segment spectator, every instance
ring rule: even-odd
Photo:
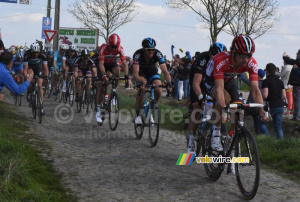
[[[268,65],[267,63],[266,70],[267,78],[263,81],[262,85],[263,91],[263,98],[267,100],[269,103],[270,109],[270,113],[273,119],[274,127],[276,134],[278,139],[283,139],[283,133],[281,125],[283,113],[284,111],[284,104],[285,104],[284,100],[286,100],[286,94],[283,82],[276,76],[275,77],[276,67],[273,63],[269,63]]]
[[[283,55],[283,59],[287,64],[294,65],[293,70],[292,68],[288,82],[288,84],[289,84],[293,86],[293,92],[292,90],[293,95],[294,111],[292,120],[296,121],[300,121],[300,68],[299,70],[300,64],[300,48],[296,54],[297,56],[296,60],[292,59],[284,52]]]
[[[259,110],[258,112],[257,108],[247,108],[249,109],[245,110],[247,114],[252,115],[253,120],[256,133],[257,134],[259,135],[264,134],[267,136],[269,136],[269,132],[265,123],[266,122],[261,121],[260,115],[259,114]],[[263,79],[265,75],[265,71],[261,69],[258,70],[259,88],[262,94],[262,85]],[[249,96],[247,102],[248,103],[253,103],[254,101],[252,97],[252,91],[250,91]]]
[[[0,39],[0,56],[4,51],[5,49],[3,41]]]
[[[237,77],[237,87],[239,91],[241,89],[242,81],[248,85],[249,86],[250,86],[250,82],[248,78],[246,77],[245,73],[241,73],[243,74],[238,74]]]
[[[178,101],[181,101],[183,97],[185,99],[187,98],[188,90],[189,72],[188,66],[190,63],[190,59],[186,57],[184,57],[178,59],[179,64],[176,68],[175,71],[176,77],[178,80]]]
[[[286,115],[291,114],[293,109],[293,99],[292,94],[291,87],[292,86],[288,85],[288,81],[292,68],[293,68],[292,65],[288,65],[285,61],[284,64],[284,66],[282,66],[281,72],[276,72],[275,75],[280,77],[280,78],[283,82],[284,86],[286,90],[287,101],[288,103]]]
[[[173,71],[174,71],[173,75],[174,79],[174,90],[173,97],[176,99],[178,99],[179,95],[178,85],[179,81],[177,77],[177,74],[175,72],[177,72],[176,70],[177,68],[180,64],[180,58],[178,54],[177,53],[174,57],[173,61],[172,62],[172,67]]]
[[[13,63],[13,57],[12,53],[6,52],[5,52],[1,54],[0,59],[0,93],[4,85],[5,86],[12,92],[12,93],[20,95],[26,91],[33,77],[33,75],[29,74],[27,76],[27,81],[20,85],[17,85],[10,73],[11,68]],[[2,100],[4,99],[4,95],[2,93],[0,96]]]

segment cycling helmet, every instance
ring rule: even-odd
[[[32,43],[30,47],[32,53],[33,52],[39,52],[40,50],[40,45],[37,43]]]
[[[50,57],[54,56],[54,54],[53,50],[49,50],[48,55],[48,56],[52,56]]]
[[[70,45],[69,48],[70,51],[76,51],[76,45]]]
[[[209,51],[212,55],[213,56],[217,55],[219,53],[225,51],[227,51],[227,49],[225,45],[221,43],[215,42],[212,44],[211,45],[209,49]]]
[[[235,52],[246,55],[252,55],[255,51],[255,44],[252,38],[249,36],[245,34],[240,34],[233,39],[232,44],[232,49],[237,51]]]
[[[81,57],[88,58],[89,58],[90,54],[89,56],[89,51],[87,49],[83,49],[81,52]]]
[[[120,45],[121,41],[120,37],[116,34],[111,34],[109,37],[109,38],[108,42],[110,46],[116,46],[116,47]]]
[[[66,50],[67,49],[67,45],[65,44],[61,44],[60,46],[60,50]]]
[[[156,41],[154,39],[150,38],[145,38],[142,42],[142,47],[145,48],[155,48],[156,44]]]

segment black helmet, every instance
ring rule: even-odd
[[[81,57],[89,58],[90,55],[88,50],[87,49],[83,49],[81,52]]]
[[[214,56],[221,52],[226,51],[227,51],[227,49],[225,45],[221,43],[215,42],[212,44],[211,45],[209,51],[209,52]]]
[[[151,38],[145,38],[142,42],[142,47],[145,48],[155,48],[156,44],[155,40]]]

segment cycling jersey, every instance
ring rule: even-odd
[[[23,66],[24,65],[28,65],[28,69],[32,69],[34,71],[34,75],[38,75],[41,76],[43,71],[43,64],[47,64],[47,56],[42,52],[39,53],[38,57],[34,57],[29,50],[29,51],[25,53],[24,58]]]
[[[67,52],[66,55],[66,64],[69,68],[69,72],[73,72],[73,69],[75,61],[78,56],[76,52],[73,56],[69,56],[71,55]]]
[[[54,59],[55,61],[56,59],[56,69],[59,70],[59,69],[62,65],[63,60],[66,60],[65,54],[64,52],[62,56],[60,53],[60,50],[58,50],[55,52]]]
[[[194,103],[199,101],[197,96],[194,91],[193,86],[193,82],[195,74],[198,74],[205,75],[206,68],[208,61],[209,63],[210,58],[209,51],[205,51],[207,52],[203,52],[199,55],[198,56],[192,65],[190,70],[189,83],[190,97],[191,103]]]
[[[74,65],[75,68],[78,67],[78,72],[83,72],[81,73],[85,76],[87,74],[91,74],[92,72],[92,68],[96,68],[95,63],[90,59],[89,58],[85,64],[83,60],[81,57],[77,57],[75,60]]]
[[[11,71],[11,72],[15,74],[19,74],[22,70],[23,72],[23,63],[22,58],[18,58],[16,54],[14,55],[13,56],[13,65]]]
[[[104,63],[111,63],[116,62],[116,56],[119,55],[120,55],[121,62],[122,61],[126,61],[125,57],[125,53],[123,47],[120,45],[115,49],[111,52],[110,53],[110,48],[109,44],[103,43],[99,49],[99,59],[100,61],[104,61]]]
[[[144,55],[144,51],[143,48],[141,48],[134,53],[133,58],[133,65],[139,65],[139,75],[142,76],[148,80],[154,75],[156,75],[158,74],[158,70],[156,65],[157,61],[159,64],[164,64],[165,62],[165,60],[162,53],[158,50],[156,48],[153,56],[149,61],[147,64],[146,59]]]
[[[6,86],[9,90],[15,94],[21,95],[21,94],[25,92],[29,85],[30,84],[28,80],[23,83],[24,84],[18,85],[17,85],[15,81],[14,81],[12,76],[11,76],[9,71],[6,67],[6,65],[0,62],[0,93],[2,90],[3,86]]]
[[[246,65],[242,67],[239,67],[235,72],[235,69],[232,64],[232,56],[231,52],[221,52],[212,58],[209,62],[207,66],[206,73],[207,76],[215,78],[213,79],[215,80],[220,79],[224,79],[225,83],[231,80],[233,80],[236,75],[241,73],[248,72],[249,74],[250,81],[258,81],[258,73],[257,75],[258,70],[258,66],[256,61],[253,57],[249,58],[249,59]]]

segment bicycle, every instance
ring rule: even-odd
[[[117,128],[119,120],[119,112],[120,108],[119,104],[120,104],[118,95],[116,91],[117,81],[122,80],[127,80],[124,78],[116,78],[113,76],[108,78],[108,81],[105,82],[104,91],[104,96],[105,94],[104,101],[102,104],[102,109],[101,111],[103,122],[105,118],[105,112],[108,112],[109,116],[109,123],[110,129],[114,131]],[[111,86],[111,92],[109,96],[107,92],[108,91],[107,89],[110,84]]]
[[[235,113],[237,117],[237,122],[235,126],[233,137],[232,139],[227,137],[222,137],[221,140],[224,149],[222,152],[218,152],[211,149],[210,145],[212,132],[212,127],[208,130],[204,128],[204,131],[200,139],[199,146],[202,147],[202,156],[215,157],[249,157],[249,163],[235,163],[234,167],[237,183],[240,191],[242,195],[245,199],[249,200],[254,198],[257,192],[259,184],[260,176],[260,165],[259,154],[256,142],[252,134],[244,125],[242,110],[248,107],[258,107],[262,108],[265,105],[256,103],[251,103],[249,104],[230,104],[229,107],[226,107],[227,115],[229,114],[229,109],[238,109]],[[222,173],[225,167],[226,162],[219,163],[204,163],[205,170],[209,178],[214,181],[218,180]],[[230,171],[230,163],[227,170],[228,174]],[[247,168],[251,168],[250,172]]]
[[[90,90],[88,90],[87,85],[86,79],[89,78],[93,78],[90,76],[78,76],[75,81],[76,83],[79,80],[83,79],[83,80],[81,84],[81,89],[79,93],[78,94],[79,97],[77,98],[78,102],[76,102],[76,105],[78,113],[82,112],[81,111],[81,109],[84,109],[84,105],[86,105],[86,114],[90,113],[89,112],[89,106],[91,102],[91,97]]]
[[[39,123],[42,123],[42,108],[43,108],[41,100],[40,93],[38,86],[38,79],[41,78],[48,78],[44,76],[39,76],[35,75],[34,77],[34,81],[33,88],[31,93],[31,97],[30,104],[32,108],[32,114],[34,119],[36,119],[36,114],[38,114]]]
[[[22,96],[24,95],[20,95],[14,94],[14,101],[15,105],[21,106],[22,100]],[[17,85],[23,84],[21,82],[22,78],[24,78],[24,76],[20,74],[18,74],[15,76]]]
[[[66,90],[65,94],[63,98],[64,103],[68,103],[66,102],[69,101],[69,105],[72,106],[73,106],[74,98],[74,91],[75,87],[73,82],[73,78],[74,72],[67,72],[68,76],[66,82]]]
[[[54,87],[55,92],[54,99],[56,102],[57,98],[59,102],[61,102],[65,93],[62,92],[63,86],[63,74],[64,70],[60,70],[58,71],[59,73],[58,81],[56,87]]]
[[[146,127],[148,127],[149,132],[149,136],[150,146],[155,147],[158,141],[160,120],[158,103],[157,102],[154,98],[154,89],[158,87],[165,88],[167,87],[165,85],[147,84],[144,96],[143,110],[142,117],[142,124],[135,124],[135,120],[133,120],[134,124],[136,137],[137,139],[141,139],[143,135],[144,129]],[[141,90],[140,88],[140,92],[137,96],[141,96]],[[149,97],[148,101],[147,97]],[[146,95],[149,94],[149,96]]]

